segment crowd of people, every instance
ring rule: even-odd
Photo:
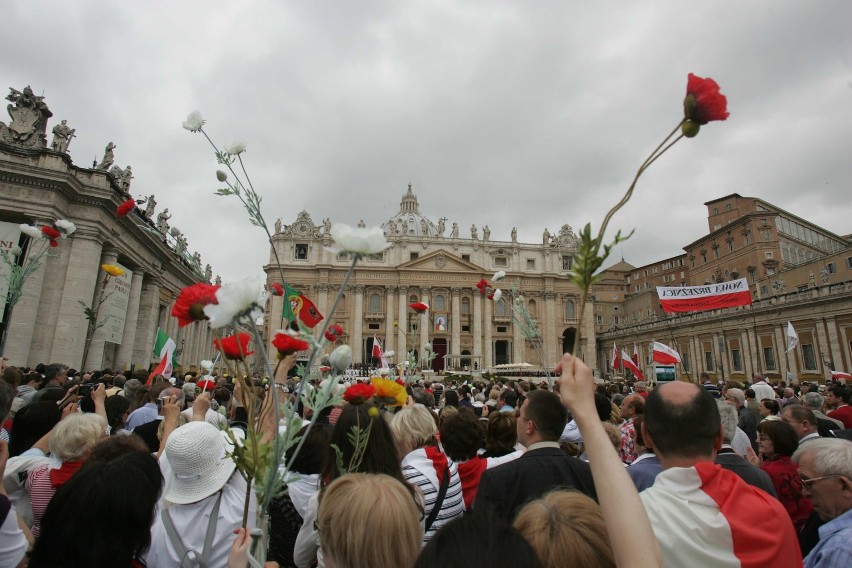
[[[634,380],[597,384],[584,362],[565,354],[555,370],[555,380],[406,383],[407,403],[390,403],[365,394],[366,380],[349,378],[337,386],[346,402],[314,410],[294,399],[303,421],[300,444],[286,450],[287,473],[268,510],[268,564],[287,567],[600,566],[852,566],[852,391],[840,384],[771,385],[757,374],[750,383],[673,382],[653,387]],[[77,372],[60,363],[28,368],[5,367],[0,382],[0,567],[246,567],[260,505],[229,453],[245,439],[245,428],[257,426],[266,442],[282,432],[271,412],[260,413],[259,424],[251,425],[234,382],[220,375],[148,380],[146,373]],[[275,377],[253,383],[253,395],[267,408],[273,391],[294,398],[298,380],[288,375],[295,361],[284,358]]]

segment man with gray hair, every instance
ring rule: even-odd
[[[736,408],[739,418],[738,426],[745,432],[748,437],[753,449],[757,452],[757,419],[753,412],[747,408],[746,403],[745,394],[741,389],[735,388],[729,388],[725,394],[725,401]]]
[[[736,452],[732,444],[737,434],[741,435],[747,448],[749,444],[747,437],[738,427],[738,415],[736,410],[733,406],[722,401],[716,401],[720,415],[723,432],[723,444],[716,454],[715,463],[735,473],[747,483],[763,490],[773,496],[777,496],[774,486],[768,474],[760,468],[753,465]]]
[[[811,410],[816,418],[829,421],[835,424],[835,427],[830,428],[833,430],[845,428],[844,427],[843,423],[839,420],[829,417],[822,412],[822,410],[824,403],[824,397],[817,392],[809,392],[802,397],[802,402],[805,407]]]
[[[827,567],[839,567],[852,565],[852,443],[845,440],[823,438],[812,441],[796,450],[792,457],[793,461],[798,464],[798,474],[802,484],[803,496],[812,500],[814,511],[825,524],[819,528],[819,541],[804,560],[804,568]]]

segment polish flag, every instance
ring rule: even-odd
[[[611,359],[611,368],[614,370],[620,368],[619,354],[616,346],[614,343]]]
[[[831,371],[832,379],[835,380],[839,380],[852,381],[852,374],[840,371]]]
[[[684,287],[656,287],[661,306],[666,313],[685,313],[748,305],[752,303],[751,293],[746,278],[702,286]]]
[[[644,380],[644,376],[637,364],[622,350],[621,354],[622,362],[623,366],[630,370],[636,378],[640,380]]]
[[[677,351],[659,342],[652,342],[653,357],[653,361],[662,364],[676,364],[681,363],[681,356]]]
[[[379,339],[375,334],[374,336],[372,352],[372,357],[380,359],[382,368],[387,367],[385,356]]]
[[[634,347],[632,359],[634,363],[634,364],[639,365],[639,353],[638,346],[634,341]]]

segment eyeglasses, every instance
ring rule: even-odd
[[[818,481],[831,478],[844,477],[839,474],[830,475],[813,478],[803,478],[799,475],[799,479],[804,487],[810,489],[813,484]]]

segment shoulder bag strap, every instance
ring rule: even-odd
[[[429,531],[429,530],[437,517],[440,511],[448,489],[450,479],[450,464],[448,463],[441,480],[437,497],[432,510],[427,518],[425,522],[425,531]]]
[[[187,566],[192,567],[195,560],[200,568],[207,568],[210,554],[218,521],[218,513],[222,497],[222,492],[220,491],[211,513],[211,515],[208,525],[203,550],[201,556],[194,550],[187,550],[174,525],[168,509],[163,509],[163,521],[166,532],[173,547],[181,560],[180,567]],[[185,563],[189,561],[188,565]]]

